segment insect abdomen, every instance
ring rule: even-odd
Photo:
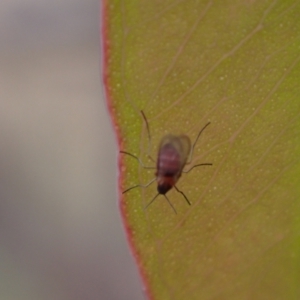
[[[175,148],[170,144],[166,144],[160,149],[157,162],[157,176],[172,177],[177,174],[180,170],[181,165],[180,160],[180,156]]]

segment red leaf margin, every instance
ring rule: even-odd
[[[102,0],[100,6],[100,74],[102,82],[104,86],[104,96],[107,107],[116,136],[117,144],[121,150],[123,145],[121,135],[120,124],[118,123],[114,113],[113,98],[109,90],[109,86],[111,82],[111,79],[109,75],[109,67],[108,63],[112,49],[109,39],[109,19],[110,21],[109,12],[109,0]],[[128,241],[130,250],[137,264],[139,273],[144,287],[143,291],[146,295],[148,299],[154,299],[154,296],[151,291],[149,284],[149,279],[146,271],[133,241],[132,229],[128,223],[125,216],[128,211],[126,211],[126,206],[123,200],[124,200],[121,188],[123,185],[123,179],[120,171],[125,167],[124,162],[120,155],[118,155],[118,204],[121,212],[122,222],[124,227],[127,240]]]

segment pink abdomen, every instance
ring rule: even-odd
[[[157,165],[157,171],[156,175],[158,176],[162,176],[171,177],[177,174],[180,170],[180,165],[181,167],[180,161],[180,157],[176,149],[170,144],[165,144],[160,150],[158,154]]]

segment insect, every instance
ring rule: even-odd
[[[187,135],[175,135],[169,134],[163,137],[160,143],[156,163],[156,167],[149,167],[144,165],[140,158],[126,151],[121,151],[119,152],[130,156],[136,159],[144,169],[156,169],[155,176],[150,182],[145,185],[138,184],[123,191],[123,194],[135,188],[140,187],[145,188],[151,185],[156,179],[157,183],[157,193],[150,202],[146,205],[145,209],[154,202],[154,201],[159,195],[163,195],[175,213],[177,214],[176,210],[166,195],[167,192],[174,187],[176,191],[182,194],[188,204],[191,205],[191,203],[183,192],[177,188],[176,184],[183,173],[187,173],[199,166],[212,165],[212,163],[206,163],[196,164],[187,170],[183,170],[185,166],[191,162],[193,154],[194,148],[201,134],[210,123],[209,121],[200,131],[194,143],[192,145],[190,139]],[[151,138],[149,126],[147,119],[143,111],[141,111],[142,116],[146,124],[150,150]]]

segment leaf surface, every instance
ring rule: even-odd
[[[132,156],[120,154],[120,206],[129,241],[145,283],[147,296],[152,299],[300,299],[299,233],[300,229],[300,162],[300,83],[300,1],[189,1],[145,1],[137,0],[125,1],[107,0],[103,6],[104,75],[107,99],[118,136],[120,149],[137,156],[145,165],[154,167],[157,153],[160,140],[168,133],[188,135],[193,143],[204,124],[211,122],[202,134],[195,147],[191,165],[210,162],[214,166],[201,166],[182,176],[177,185],[193,205],[189,206],[181,194],[172,189],[167,195],[176,210],[176,215],[164,197],[160,195],[145,211],[145,207],[157,193],[155,182],[146,188],[135,188],[122,195],[121,191],[138,184],[145,184],[155,177],[155,170],[143,168]],[[147,129],[140,110],[144,110],[150,129],[152,141],[149,145]]]

